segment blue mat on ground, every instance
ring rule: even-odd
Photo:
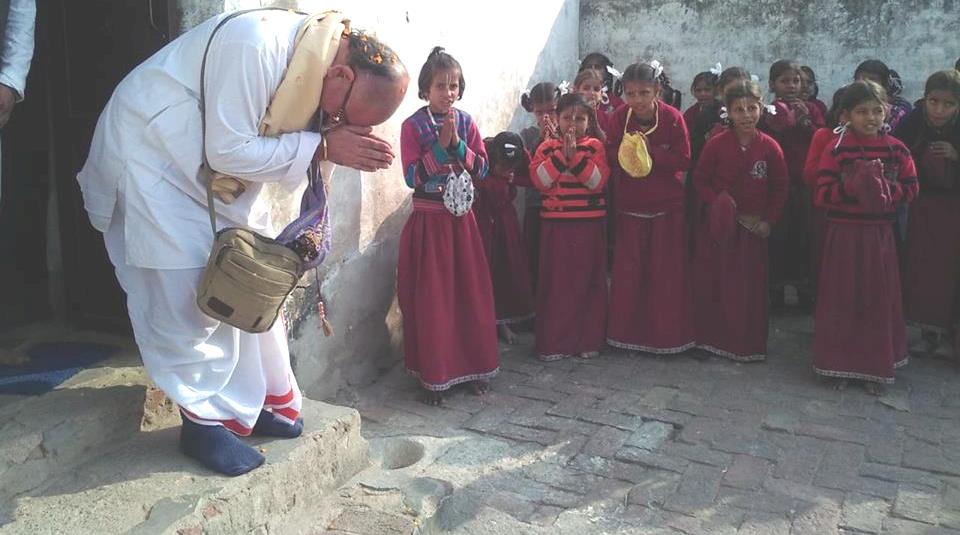
[[[24,352],[28,359],[26,362],[12,366],[0,365],[0,394],[35,395],[48,392],[85,368],[109,357],[117,351],[117,347],[105,344],[85,342],[43,342],[31,346]]]

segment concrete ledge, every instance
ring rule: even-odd
[[[360,436],[360,417],[356,410],[305,400],[303,411],[306,427],[302,438],[290,440],[250,439],[267,457],[267,464],[249,474],[235,478],[225,478],[207,471],[177,451],[178,430],[174,427],[152,432],[136,432],[110,453],[89,458],[84,462],[70,467],[70,472],[19,496],[5,525],[0,526],[0,533],[42,533],[66,531],[73,533],[132,533],[208,534],[282,531],[299,517],[315,517],[324,496],[369,465],[366,441]]]

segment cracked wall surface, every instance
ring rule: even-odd
[[[951,67],[960,55],[960,3],[953,0],[899,1],[858,0],[828,1],[773,0],[731,1],[687,0],[656,2],[649,0],[581,0],[580,56],[593,51],[606,52],[620,70],[632,62],[659,59],[684,95],[684,107],[694,102],[689,90],[693,76],[719,62],[724,66],[741,65],[762,78],[762,85],[766,87],[770,64],[780,58],[794,58],[814,69],[820,81],[821,99],[829,104],[833,91],[851,80],[856,65],[863,60],[877,57],[902,74],[905,85],[903,96],[911,101],[922,96],[922,87],[927,75]]]

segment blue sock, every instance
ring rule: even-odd
[[[212,470],[228,476],[237,476],[248,472],[260,466],[266,459],[254,449],[244,443],[234,434],[220,425],[210,426],[197,424],[184,417],[180,437],[180,448],[182,452]]]
[[[281,419],[271,412],[266,410],[262,410],[253,429],[254,434],[283,438],[295,438],[301,436],[303,429],[303,419],[299,417],[293,425]]]

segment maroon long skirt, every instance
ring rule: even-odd
[[[527,206],[525,211],[523,227],[523,231],[524,241],[526,245],[531,285],[532,289],[536,291],[539,273],[540,240],[541,226],[540,207],[536,206]]]
[[[865,223],[828,220],[824,246],[815,321],[814,369],[820,375],[887,383],[893,383],[895,369],[908,361],[905,323],[902,307],[897,253],[891,223]]]
[[[825,238],[827,224],[826,213],[826,209],[810,206],[810,226],[811,230],[810,239],[810,275],[815,288],[818,280],[822,262],[823,252],[823,246]]]
[[[908,232],[906,270],[904,277],[904,290],[905,314],[908,321],[921,327],[939,331],[947,331],[953,328],[957,318],[958,279],[960,275],[960,197],[926,196],[920,195],[910,208]]]
[[[603,348],[606,331],[607,301],[606,257],[606,221],[602,219],[576,220],[544,219],[541,223],[541,241],[539,282],[537,287],[536,350],[542,360],[553,360],[575,354],[598,351]]]
[[[769,241],[769,272],[770,282],[773,288],[781,288],[787,284],[798,284],[811,279],[810,270],[810,241],[812,204],[809,190],[800,184],[792,183],[781,220],[773,227]]]
[[[400,238],[397,277],[398,300],[403,317],[405,363],[408,371],[417,376],[426,389],[440,391],[463,382],[489,379],[498,372],[499,364],[492,285],[480,235],[472,212],[462,217],[454,217],[439,203],[414,199],[414,209],[403,230]]]
[[[767,240],[755,235],[739,224],[733,237],[721,245],[709,236],[708,226],[705,222],[699,226],[694,264],[695,330],[697,346],[718,355],[739,361],[757,361],[766,359],[768,329],[768,297]]]
[[[486,203],[475,207],[478,225],[489,264],[493,285],[497,324],[508,324],[521,322],[533,318],[534,306],[532,288],[529,271],[530,265],[517,214],[512,204],[507,203],[499,205]]]
[[[689,257],[684,211],[678,210],[652,218],[638,217],[620,213],[617,218],[617,244],[614,256],[607,343],[614,347],[660,354],[680,353],[694,346],[692,296],[688,262]]]

